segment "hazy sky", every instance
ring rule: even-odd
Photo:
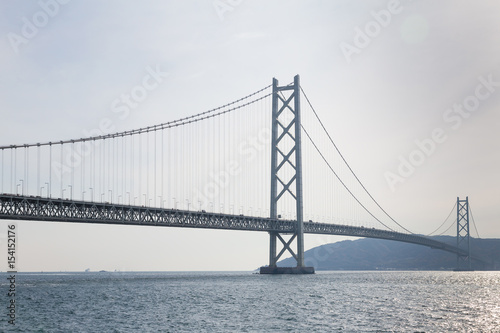
[[[141,82],[150,67],[165,73],[162,81],[128,117],[113,122],[118,131],[165,122],[201,112],[239,98],[271,83],[273,77],[288,83],[296,73],[301,75],[301,83],[344,155],[372,193],[391,214],[413,231],[427,234],[443,221],[457,197],[469,196],[480,235],[485,238],[500,237],[499,205],[500,201],[500,43],[500,3],[496,1],[249,1],[210,0],[202,1],[149,1],[145,4],[131,1],[4,1],[0,3],[0,145],[19,144],[81,137],[98,126],[103,117],[113,116],[111,106],[114,100]],[[20,269],[28,271],[73,270],[249,270],[268,263],[268,235],[264,233],[34,222],[19,222]],[[306,249],[341,238],[306,235]],[[400,166],[402,160],[413,160],[417,165],[409,170]],[[5,243],[5,228],[0,233]]]

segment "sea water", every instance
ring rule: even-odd
[[[2,314],[1,331],[8,332],[333,332],[500,332],[500,272],[345,272],[333,271],[307,275],[260,275],[249,272],[136,272],[64,273],[17,273],[16,278],[16,325],[8,324],[8,276],[2,272],[1,294]]]

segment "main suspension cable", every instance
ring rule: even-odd
[[[446,218],[441,225],[432,232],[426,236],[430,236],[437,232],[447,221],[455,209],[456,207],[456,201],[452,209]]]
[[[351,191],[334,170],[330,164],[319,149],[316,144],[307,131],[302,124],[301,127],[304,132],[322,158],[329,168],[344,187],[348,192],[358,203],[363,209],[377,221],[384,226],[392,231],[396,231],[395,230],[386,225],[370,212],[359,200]]]
[[[387,216],[396,224],[403,229],[409,233],[415,234],[403,226],[390,216],[373,197],[366,188],[354,172],[336,145],[326,129],[323,123],[319,117],[304,91],[300,86],[301,91],[306,99],[313,112],[320,124],[323,129],[327,135],[330,141],[350,171],[361,186],[368,195],[374,202],[382,211]]]
[[[455,221],[452,221],[452,222],[448,228],[446,230],[436,236],[440,236],[443,235],[449,231],[449,229],[455,225]]]
[[[61,144],[101,140],[119,137],[134,135],[176,127],[198,122],[207,119],[219,116],[239,109],[257,102],[270,96],[272,92],[243,104],[238,105],[223,111],[219,111],[221,110],[256,95],[272,86],[269,85],[251,94],[225,105],[200,113],[187,117],[157,125],[150,126],[133,130],[102,135],[84,138],[41,143],[18,145],[0,146],[1,150],[8,149],[25,148],[37,146],[45,146],[55,144]]]

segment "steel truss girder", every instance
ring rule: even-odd
[[[0,219],[7,220],[25,220],[55,222],[84,223],[98,224],[158,226],[169,227],[198,228],[271,232],[282,234],[294,234],[296,221],[235,215],[188,211],[112,204],[108,203],[99,203],[46,198],[0,194]],[[384,239],[417,244],[466,256],[467,252],[454,246],[436,241],[422,236],[383,230],[327,223],[304,222],[304,233],[317,234],[338,235]]]
[[[208,213],[136,206],[121,205],[106,203],[101,203],[34,197],[29,197],[0,194],[0,219],[66,222],[112,224],[162,226],[237,230],[260,231],[275,231],[285,233],[292,233],[294,229],[292,221],[288,221],[238,215]]]

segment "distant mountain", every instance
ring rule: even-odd
[[[457,258],[455,254],[419,245],[387,240],[365,238],[353,241],[347,240],[320,246],[309,250],[305,252],[305,261],[307,266],[313,266],[318,270],[451,270],[457,267]],[[478,262],[473,261],[473,269],[478,270],[489,269],[500,270],[500,239],[471,239],[471,247],[472,255],[481,258],[487,262],[486,266]],[[432,239],[451,244],[456,244],[456,238],[449,236],[437,236]],[[296,266],[294,258],[288,258],[278,262],[278,266]]]

